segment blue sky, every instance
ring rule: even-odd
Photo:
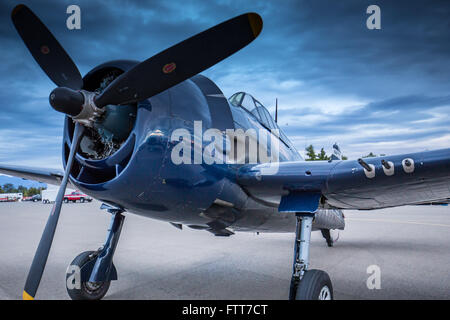
[[[450,19],[450,3],[446,1],[323,1],[319,0],[301,1],[145,1],[41,1],[24,1],[46,24],[72,57],[83,75],[102,62],[115,59],[143,60],[184,39],[232,17],[250,11],[259,13],[264,21],[264,28],[258,39],[236,54],[203,73],[215,81],[228,97],[237,91],[248,91],[273,112],[276,96],[279,102],[279,123],[302,154],[306,145],[313,144],[330,152],[333,143],[338,141],[345,156],[356,158],[369,152],[391,154],[450,147],[450,141]],[[29,54],[14,28],[9,16],[17,1],[1,0],[0,5],[0,101],[0,162],[34,166],[60,168],[63,117],[48,105],[48,94],[55,87]],[[66,25],[66,8],[71,3],[81,7],[81,30],[67,30]],[[367,30],[366,25],[366,9],[372,3],[381,7],[381,30]]]

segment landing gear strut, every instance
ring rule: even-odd
[[[324,239],[325,239],[328,246],[329,247],[333,247],[334,241],[331,235],[330,230],[331,229],[320,229],[321,232]]]
[[[289,297],[290,300],[333,300],[333,290],[330,278],[326,272],[319,270],[309,270],[309,255],[310,241],[312,228],[313,214],[307,213],[296,213],[296,220],[297,218],[296,227],[294,251],[293,271],[290,288]]]
[[[107,205],[103,204],[100,209],[105,209],[112,214],[111,222],[105,243],[96,251],[87,251],[80,254],[74,259],[67,269],[66,280],[66,288],[69,295],[73,300],[99,300],[107,293],[111,280],[117,280],[117,272],[112,260],[120,235],[124,219],[123,210],[111,207]]]

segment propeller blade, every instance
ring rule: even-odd
[[[57,85],[61,87],[67,87],[73,89],[81,89],[83,84],[82,78],[78,69],[70,57],[48,29],[32,11],[24,5],[20,4],[13,9],[11,16],[13,22],[19,34],[32,55],[36,61],[52,81]]]
[[[94,101],[98,108],[110,104],[125,104],[137,102],[157,94],[205,70],[238,51],[247,45],[257,37],[262,30],[262,18],[257,13],[247,13],[224,22],[183,41],[165,50],[137,65],[120,76],[111,83]]]
[[[76,123],[74,132],[73,139],[67,164],[63,179],[58,192],[56,199],[44,230],[40,241],[31,265],[24,289],[23,295],[23,299],[26,300],[34,299],[44,270],[51,246],[57,225],[65,192],[74,157],[83,133],[84,127],[80,124]]]

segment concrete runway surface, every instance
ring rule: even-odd
[[[216,237],[206,231],[197,231],[186,228],[181,231],[166,223],[128,214],[114,260],[120,279],[113,282],[105,299],[287,299],[290,279],[293,245],[293,234],[270,234],[238,233],[228,238]],[[450,207],[415,206],[373,211],[346,211],[346,230],[340,232],[340,238],[333,248],[328,248],[318,232],[313,232],[311,250],[311,267],[327,271],[332,279],[336,299],[450,299]],[[76,255],[87,250],[95,250],[103,243],[109,223],[109,213],[99,210],[100,202],[64,205],[47,266],[36,299],[68,299],[65,287],[65,272],[68,265]],[[20,299],[27,273],[51,207],[40,203],[0,203],[0,299]],[[366,285],[368,275],[367,267],[371,265],[379,265],[381,272],[381,289],[369,290]]]

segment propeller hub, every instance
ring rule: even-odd
[[[85,98],[81,92],[64,87],[58,87],[51,92],[49,97],[49,101],[51,105],[56,111],[64,113],[72,117],[78,115],[82,110],[82,105],[84,104]]]
[[[95,93],[83,90],[80,91],[84,98],[84,102],[82,106],[82,111],[77,115],[72,117],[73,120],[82,124],[88,127],[92,127],[98,118],[101,117],[105,110],[104,108],[100,108],[96,106],[95,101],[96,94]]]
[[[63,87],[59,87],[52,91],[49,97],[50,104],[56,111],[64,113],[70,117],[76,122],[78,122],[88,127],[92,127],[95,121],[104,113],[104,109],[96,107],[94,100],[95,93],[83,90],[78,91]]]

